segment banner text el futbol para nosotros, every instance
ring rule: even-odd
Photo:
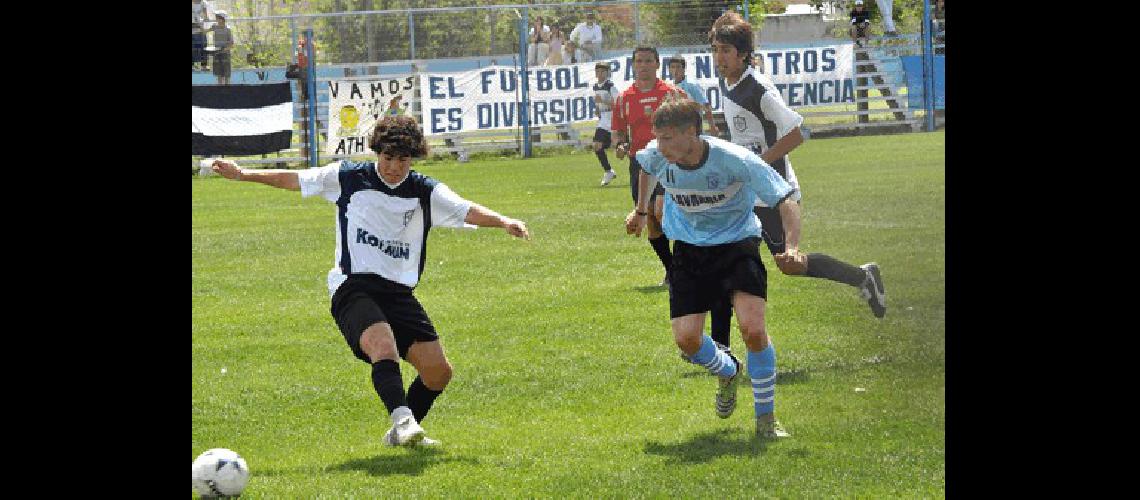
[[[425,133],[430,135],[481,130],[518,128],[522,107],[517,72],[513,66],[492,66],[467,72],[420,74],[422,122]],[[810,48],[758,51],[766,74],[770,76],[786,102],[793,108],[854,102],[854,80],[852,43]],[[564,124],[596,119],[598,115],[594,101],[592,86],[596,81],[595,62],[528,68],[531,126]],[[719,75],[711,54],[680,54],[686,61],[686,79],[704,88],[706,98],[715,112],[722,108],[718,81]],[[630,86],[634,79],[631,56],[606,60],[612,69],[611,78],[620,93]],[[664,60],[673,55],[663,54],[659,77],[671,83],[672,79]]]

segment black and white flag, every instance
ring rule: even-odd
[[[248,155],[269,153],[289,148],[291,142],[293,107],[289,82],[272,84],[242,85],[192,86],[192,122],[193,130],[192,155]]]

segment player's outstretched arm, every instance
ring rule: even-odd
[[[657,184],[657,178],[649,174],[644,170],[640,170],[638,176],[638,201],[634,209],[626,218],[626,228],[627,234],[633,234],[639,237],[646,224],[648,209],[649,189]]]
[[[779,139],[761,155],[761,158],[770,165],[789,153],[794,149],[804,142],[800,127],[797,126],[784,136]]]
[[[786,266],[791,266],[790,269],[799,271],[791,274],[803,274],[807,268],[806,254],[800,253],[798,248],[801,224],[800,208],[799,203],[792,200],[790,196],[781,201],[777,208],[784,226],[786,247],[785,252],[774,256],[775,261],[781,263],[781,270]]]
[[[290,170],[257,170],[245,171],[234,162],[220,159],[213,161],[212,170],[216,173],[228,179],[242,181],[256,182],[283,189],[300,191],[300,185],[297,172]]]
[[[503,216],[487,208],[472,202],[464,222],[482,227],[494,227],[503,228],[509,234],[513,236],[529,240],[530,236],[526,225],[523,221]]]

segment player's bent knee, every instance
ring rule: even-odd
[[[689,355],[695,353],[700,349],[702,338],[698,330],[697,334],[684,333],[680,332],[674,332],[674,340],[679,349]]]
[[[432,390],[439,391],[443,390],[449,383],[453,375],[453,369],[449,362],[445,360],[441,363],[432,365],[426,368],[420,375],[423,380],[425,386]]]
[[[601,151],[603,148],[602,144],[598,142],[593,142],[592,145],[594,151]]]
[[[757,322],[750,322],[748,323],[741,323],[740,327],[743,339],[749,350],[754,352],[762,350],[766,348],[768,344],[768,339],[765,326],[761,323]]]

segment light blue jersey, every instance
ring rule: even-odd
[[[668,238],[700,246],[725,244],[760,235],[760,223],[752,211],[755,200],[759,199],[772,208],[795,191],[775,170],[749,149],[711,136],[701,134],[700,138],[708,144],[707,153],[698,167],[687,169],[671,163],[658,151],[656,138],[635,155],[645,172],[656,177],[665,189],[663,230]]]
[[[707,97],[704,90],[701,86],[686,79],[679,83],[675,83],[674,86],[679,88],[685,92],[692,100],[699,104],[705,105],[709,104]]]

